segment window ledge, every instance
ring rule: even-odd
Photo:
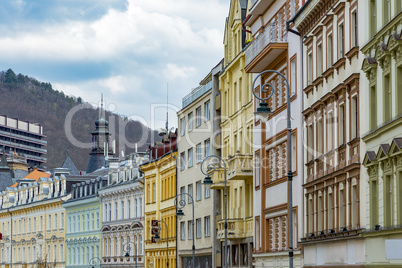
[[[318,76],[313,82],[313,84],[315,87],[317,91],[317,87],[321,84],[322,86],[323,82],[323,78],[324,79],[322,75]]]
[[[329,67],[323,74],[323,75],[326,80],[327,81],[329,80],[327,79],[331,76],[333,78],[334,69],[333,67]]]
[[[334,66],[334,67],[337,71],[337,73],[339,73],[339,69],[343,66],[344,68],[346,63],[346,59],[347,58],[343,57],[341,58],[336,62],[335,62],[333,66]]]
[[[313,91],[314,87],[314,86],[315,85],[311,84],[309,85],[303,89],[304,93],[307,95],[311,92]]]
[[[346,57],[349,59],[349,63],[351,63],[352,58],[356,56],[358,60],[359,52],[359,48],[360,47],[356,46],[352,48],[346,53]]]

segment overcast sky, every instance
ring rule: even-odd
[[[169,92],[169,103],[173,106],[181,108],[181,99],[195,87],[223,57],[223,39],[224,23],[229,10],[229,0],[45,0],[5,0],[1,2],[0,15],[0,62],[1,70],[12,68],[15,72],[34,77],[43,82],[50,82],[55,89],[64,91],[68,95],[80,96],[86,101],[98,105],[101,91],[105,95],[106,107],[115,112],[134,118],[139,116],[150,122],[151,108],[166,102],[166,90],[168,84]],[[156,126],[161,128],[166,116],[166,108],[155,109],[157,116]],[[175,111],[170,110],[170,126],[177,126]]]

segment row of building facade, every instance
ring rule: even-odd
[[[179,127],[173,131],[166,126],[160,141],[153,143],[146,154],[137,153],[121,163],[105,156],[103,147],[109,139],[106,119],[97,120],[88,174],[80,175],[61,169],[16,181],[17,185],[5,189],[0,196],[0,232],[4,234],[0,244],[0,266],[34,267],[36,261],[45,259],[59,267],[84,267],[94,265],[110,267],[138,264],[147,267],[193,267],[193,253],[195,267],[282,267],[289,267],[290,257],[295,267],[400,267],[402,262],[399,252],[402,247],[401,229],[402,127],[402,85],[399,81],[402,73],[402,2],[395,0],[380,1],[336,0],[231,0],[223,41],[224,57],[182,101],[182,108],[177,114]],[[266,117],[256,114],[260,104],[259,98],[264,98],[272,113]],[[203,184],[206,175],[212,176],[212,189]],[[0,171],[8,168],[3,160]],[[227,222],[227,239],[225,239],[225,222]],[[100,168],[99,163],[108,167]]]

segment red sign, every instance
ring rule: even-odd
[[[0,233],[0,240],[2,240],[2,233]]]

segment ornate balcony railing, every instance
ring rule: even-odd
[[[250,178],[252,178],[253,172],[253,156],[251,155],[238,154],[236,153],[235,155],[228,159],[228,167],[229,165],[228,172],[228,180],[232,179],[233,180],[244,180]]]

